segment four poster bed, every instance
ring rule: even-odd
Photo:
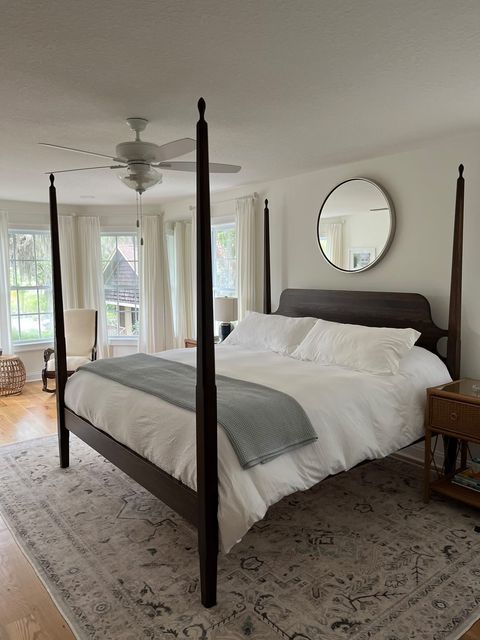
[[[220,527],[226,551],[276,501],[294,491],[311,486],[328,475],[354,466],[369,458],[382,456],[411,444],[421,436],[421,415],[425,388],[432,379],[447,375],[444,362],[453,378],[459,377],[462,244],[463,226],[463,166],[458,177],[448,331],[433,324],[429,302],[420,294],[287,289],[283,292],[275,316],[317,319],[375,327],[412,328],[422,333],[416,345],[422,346],[398,374],[393,376],[369,376],[336,368],[334,377],[325,380],[326,391],[320,401],[316,399],[323,375],[321,367],[264,351],[260,358],[253,352],[234,345],[214,349],[208,151],[208,129],[204,118],[205,104],[202,98],[198,104],[200,117],[197,126],[197,302],[196,409],[194,413],[168,405],[160,398],[131,391],[127,405],[122,403],[126,388],[114,381],[97,378],[92,388],[92,373],[79,371],[70,379],[66,390],[67,377],[56,190],[51,175],[50,200],[54,296],[58,426],[60,465],[65,469],[69,464],[69,435],[71,431],[195,526],[198,531],[201,597],[204,606],[210,607],[216,604],[217,559]],[[285,387],[305,404],[319,436],[317,441],[263,464],[250,468],[240,467],[222,430],[218,430],[216,370],[224,374],[247,378],[280,389]],[[336,437],[316,427],[322,421],[335,421],[341,405],[346,404],[345,414],[341,419],[346,421],[366,395],[372,396],[371,410],[358,420],[358,429],[345,434],[339,421]],[[270,315],[269,212],[266,200],[264,214],[264,312]],[[194,365],[195,350],[164,352],[166,359]],[[390,435],[373,430],[369,424],[379,418],[375,411],[388,417],[392,425]],[[169,464],[172,457],[172,441],[179,457],[184,457],[181,470]],[[154,448],[149,439],[162,438],[165,431],[166,453]],[[440,338],[447,338],[447,357],[442,359],[436,348]],[[399,423],[396,416],[403,412],[406,404],[414,405],[415,414],[406,414]],[[242,520],[235,531],[228,532],[228,527],[235,514]],[[456,447],[454,441],[447,449],[447,464],[451,464]],[[431,367],[433,377],[422,377],[421,370]],[[416,420],[416,430],[409,430],[409,419]],[[177,431],[167,432],[170,418]],[[159,416],[163,416],[164,423],[159,430]]]

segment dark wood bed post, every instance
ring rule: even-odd
[[[447,365],[450,373],[453,379],[458,379],[460,375],[461,343],[461,315],[462,293],[462,266],[463,244],[464,204],[464,188],[465,182],[463,177],[464,167],[462,163],[459,167],[459,176],[457,180],[455,214],[453,247],[449,313],[447,357]]]
[[[206,103],[202,97],[198,103],[200,117],[197,126],[197,193],[196,200],[197,244],[197,371],[196,394],[197,493],[198,497],[198,545],[200,564],[201,602],[206,607],[213,607],[216,603],[217,561],[218,549],[218,474],[217,451],[217,412],[213,318],[213,299],[211,245],[208,126],[204,118]]]
[[[459,174],[457,181],[452,261],[449,312],[448,335],[446,364],[453,379],[460,379],[461,346],[461,320],[462,286],[463,242],[464,207],[464,190],[465,182],[463,177],[464,167],[461,163],[458,170]],[[456,467],[458,442],[456,438],[444,437],[444,470],[446,474],[452,473]]]
[[[269,219],[268,199],[265,199],[264,216],[264,290],[263,311],[266,315],[271,313],[271,277],[270,254],[270,242]]]
[[[55,364],[57,423],[59,445],[60,465],[63,469],[69,466],[69,432],[65,425],[65,411],[64,396],[67,377],[66,349],[64,323],[63,302],[60,256],[58,218],[56,191],[54,184],[54,175],[50,173],[50,186],[49,191],[52,261],[53,294],[55,329]]]

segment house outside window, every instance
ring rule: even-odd
[[[52,340],[54,332],[52,306],[52,274],[50,234],[46,231],[22,230],[10,230],[9,235],[10,284],[10,305],[12,340],[16,344],[26,344],[46,340]]]
[[[123,233],[102,233],[101,241],[103,273],[108,335],[112,337],[138,337],[139,325],[139,299],[138,242],[136,233],[127,234]]]

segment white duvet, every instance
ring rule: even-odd
[[[226,553],[238,542],[255,522],[263,518],[268,508],[283,497],[296,491],[308,489],[329,475],[346,470],[364,460],[384,457],[415,441],[423,434],[423,419],[426,388],[449,381],[450,377],[445,366],[437,356],[417,346],[402,359],[399,374],[382,376],[358,372],[345,368],[301,361],[269,351],[250,350],[238,346],[220,345],[215,348],[217,373],[269,386],[292,396],[302,405],[318,435],[317,441],[247,470],[242,469],[226,435],[220,426],[218,431],[219,523],[221,546]],[[187,485],[196,489],[195,414],[155,397],[85,371],[78,371],[67,382],[65,401],[69,408]],[[160,353],[161,357],[195,365],[196,349],[180,349]]]

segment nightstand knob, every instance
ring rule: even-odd
[[[455,412],[451,412],[450,415],[450,417],[451,421],[455,422],[457,420],[458,416],[459,415]]]

